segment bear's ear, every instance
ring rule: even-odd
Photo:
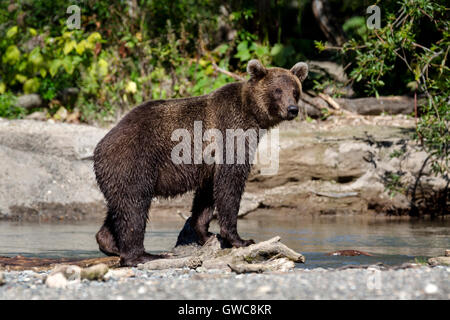
[[[258,79],[263,77],[267,74],[267,70],[261,63],[261,62],[255,59],[248,61],[247,70],[247,72],[250,74],[251,78],[255,78]]]
[[[298,77],[301,82],[303,82],[306,78],[308,74],[308,66],[306,63],[302,62],[299,62],[295,64],[290,70],[294,75]]]

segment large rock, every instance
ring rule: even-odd
[[[25,120],[10,121],[0,120],[0,217],[25,220],[72,219],[78,220],[88,217],[99,217],[104,215],[104,201],[102,195],[97,187],[90,158],[97,143],[105,134],[106,130],[88,126]]]
[[[32,221],[102,219],[106,212],[105,201],[96,183],[93,168],[92,156],[95,146],[108,130],[91,126],[28,120],[7,120],[0,118],[0,218],[7,219]],[[151,212],[153,217],[164,217],[168,215],[176,216],[177,211],[189,212],[191,203],[192,193],[172,199],[154,199]],[[258,203],[254,201],[255,196],[250,196],[249,200],[244,200],[243,207],[247,211],[255,209]]]

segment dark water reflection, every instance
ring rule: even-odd
[[[256,216],[239,221],[239,229],[242,236],[260,241],[279,235],[284,243],[295,250],[305,255],[307,264],[298,266],[307,268],[320,267],[339,267],[351,264],[368,264],[380,262],[396,266],[401,263],[443,254],[444,250],[450,248],[450,220],[426,221],[411,221],[385,218],[337,217],[303,218],[279,217],[275,215],[263,218]],[[94,236],[102,222],[89,222],[64,224],[44,223],[22,223],[1,221],[0,226],[0,255],[12,256],[17,255],[45,257],[75,257],[84,258],[101,256],[96,244]],[[148,251],[155,252],[170,250],[175,243],[179,231],[185,222],[179,219],[167,221],[154,220],[147,229],[145,244]],[[374,255],[373,257],[361,256],[350,257],[334,256],[326,256],[327,252],[349,249],[365,251]],[[217,224],[212,224],[212,232],[218,232]]]

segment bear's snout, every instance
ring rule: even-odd
[[[289,105],[287,109],[288,110],[287,115],[287,119],[290,120],[294,119],[298,114],[299,110],[298,106],[294,105]]]

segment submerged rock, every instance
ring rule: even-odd
[[[329,256],[361,256],[359,255],[368,256],[374,256],[371,254],[363,251],[355,250],[338,250],[340,251],[336,251],[326,254]]]
[[[444,256],[435,257],[428,259],[428,264],[432,266],[442,265],[445,266],[450,266],[450,250],[446,249],[444,253]]]
[[[440,257],[436,257],[428,259],[428,263],[432,266],[442,265],[445,266],[450,266],[450,257],[446,256],[442,256]]]

